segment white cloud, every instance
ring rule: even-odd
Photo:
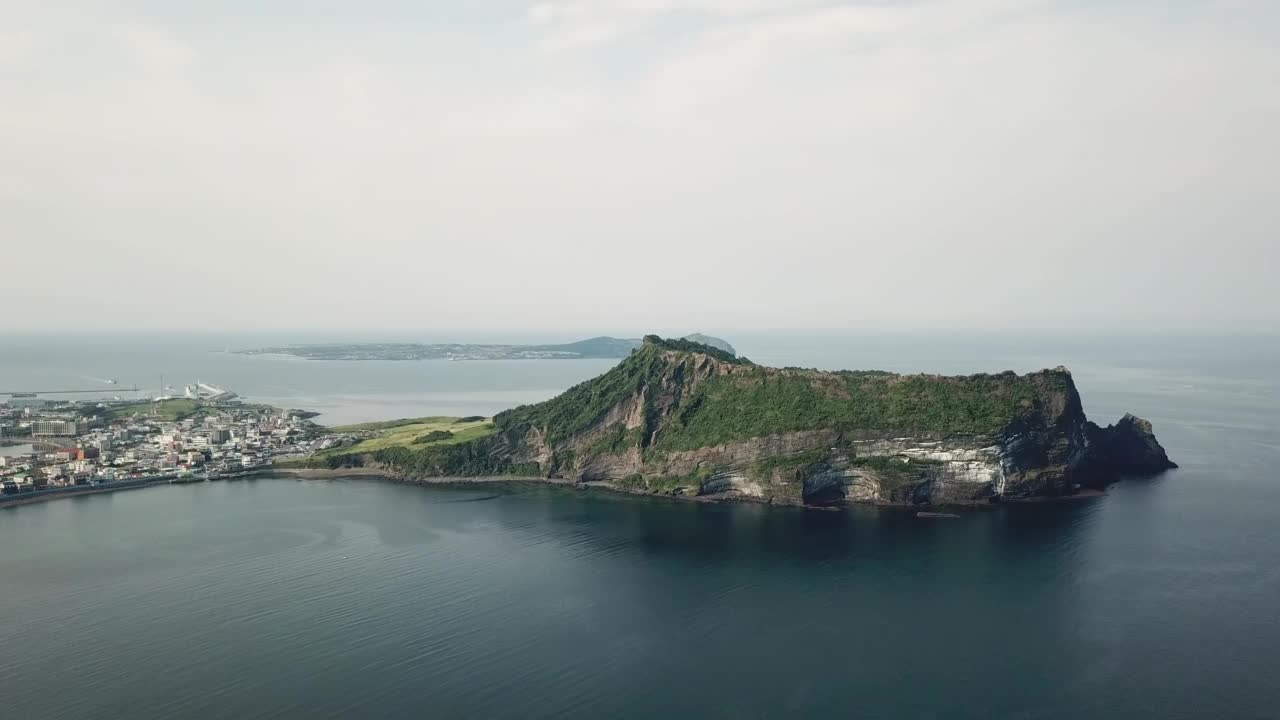
[[[0,30],[0,72],[20,70],[30,70],[34,68],[36,59],[45,48],[47,40],[39,33],[29,28],[22,28],[15,31],[4,32]]]
[[[665,21],[683,19],[688,22],[721,22],[745,19],[781,12],[793,13],[824,6],[820,3],[813,3],[797,0],[549,0],[533,4],[528,11],[529,18],[546,32],[542,44],[543,48],[552,51],[579,50],[606,45],[638,32],[652,31]]]
[[[599,0],[537,3],[504,20],[446,25],[310,16],[307,24],[249,14],[216,24],[189,9],[148,16],[51,12],[33,3],[0,33],[0,232],[26,238],[13,261],[52,266],[69,253],[96,258],[62,271],[72,278],[180,265],[193,253],[213,252],[238,283],[211,274],[187,277],[190,291],[210,299],[208,322],[355,324],[374,306],[380,323],[416,324],[433,298],[469,298],[429,317],[446,324],[539,325],[654,326],[909,324],[1201,324],[1227,314],[1241,324],[1275,321],[1280,301],[1265,268],[1276,261],[1277,213],[1271,169],[1280,158],[1280,52],[1269,39],[1278,14],[1272,5],[1140,3],[1118,8],[1003,1],[882,3]],[[148,307],[149,290],[125,285],[98,306],[69,305],[60,317],[69,324],[122,307]],[[1112,289],[1121,287],[1145,300],[1117,308]],[[145,321],[171,325],[180,314],[157,309]],[[36,292],[38,280],[13,276],[15,292]]]
[[[849,40],[875,33],[874,44],[881,45],[897,40],[900,32],[935,37],[942,33],[956,31],[1002,14],[1034,12],[1045,0],[922,0],[898,4],[878,2],[836,2],[832,0],[552,0],[533,4],[528,13],[532,21],[548,30],[548,44],[555,49],[582,48],[617,40],[632,32],[651,31],[677,19],[705,29],[710,34],[733,34],[750,43],[793,40],[809,37],[819,39],[839,37]],[[580,38],[575,42],[564,42],[563,38]]]
[[[589,19],[663,15],[678,13],[704,14],[720,17],[739,17],[780,10],[793,10],[799,7],[812,6],[820,3],[814,1],[796,0],[546,0],[533,4],[529,10],[529,16],[537,22],[559,22]]]
[[[171,32],[139,22],[122,22],[111,24],[105,29],[136,71],[147,73],[161,72],[178,73],[190,70],[198,58],[195,49]]]

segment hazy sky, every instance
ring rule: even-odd
[[[0,283],[6,303],[0,330],[47,326],[245,329],[296,327],[432,328],[1039,327],[1277,328],[1280,310],[1280,3],[1273,0],[879,0],[207,0],[0,0]]]

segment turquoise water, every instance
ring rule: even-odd
[[[1277,343],[1268,338],[1101,338],[1073,343],[1032,338],[773,337],[729,338],[755,360],[767,363],[954,371],[1071,365],[1091,416],[1106,422],[1128,409],[1149,418],[1180,469],[1155,479],[1124,481],[1101,499],[967,511],[957,520],[919,520],[910,512],[871,509],[831,512],[751,506],[712,506],[537,486],[410,487],[357,479],[303,481],[281,478],[153,488],[0,509],[0,708],[12,718],[649,717],[1272,718],[1280,701],[1274,669],[1280,657],[1280,404]],[[342,405],[321,389],[274,379],[269,382]],[[525,383],[502,378],[522,393],[547,380],[541,375]],[[385,381],[355,378],[349,387],[371,387]],[[0,368],[15,363],[0,349]]]

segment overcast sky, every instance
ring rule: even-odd
[[[1267,328],[1280,326],[1280,6],[1275,0],[879,0],[230,0],[210,1],[0,0],[0,281],[6,310],[0,328],[555,328],[942,327]]]

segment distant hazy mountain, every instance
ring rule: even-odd
[[[723,351],[736,356],[736,349],[726,341],[722,339],[700,333],[694,333],[683,337],[683,339],[709,346]]]
[[[349,343],[296,345],[239,351],[240,354],[268,354],[287,355],[318,360],[419,360],[442,359],[452,360],[625,358],[644,343],[641,339],[624,339],[602,336],[570,343],[533,345],[504,344],[416,343]],[[723,339],[696,333],[683,338],[733,355],[737,355],[734,348]]]
[[[634,350],[642,346],[643,339],[622,339],[606,336],[601,336],[571,343],[553,345],[523,346],[527,350],[545,352],[572,353],[584,358],[625,358]],[[736,352],[732,345],[722,339],[700,333],[693,333],[682,338],[682,339],[708,346],[736,356]]]

